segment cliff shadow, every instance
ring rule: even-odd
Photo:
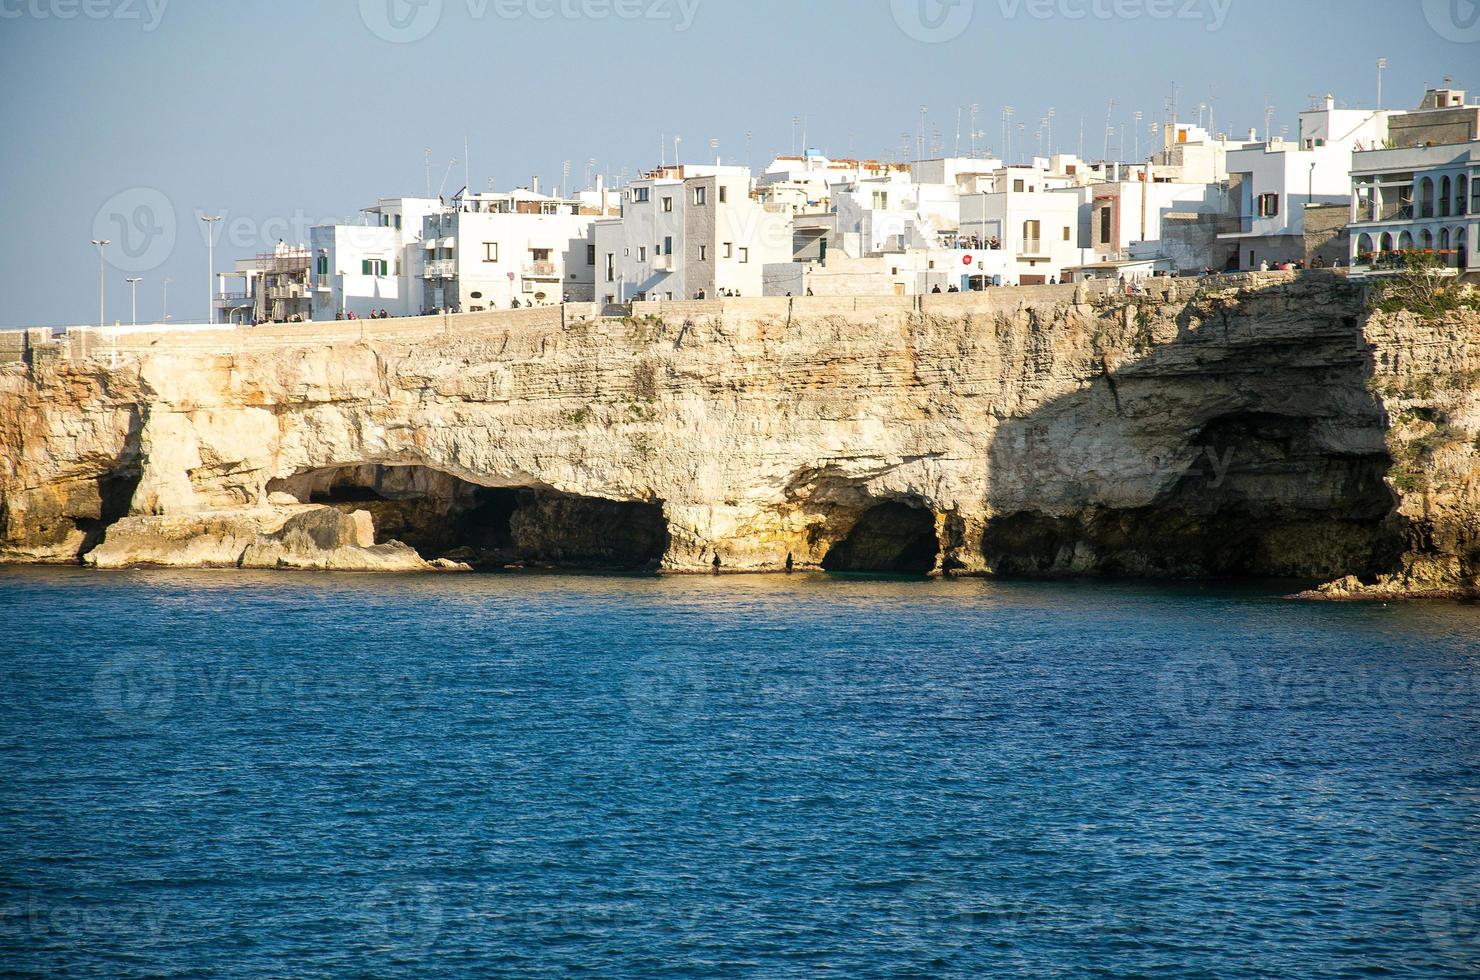
[[[1133,303],[1129,315],[1119,302],[1102,313],[1098,371],[1085,387],[1001,423],[989,447],[988,518],[981,539],[983,559],[998,574],[1151,577],[1272,577],[1325,580],[1352,574],[1367,578],[1397,566],[1403,543],[1395,496],[1384,479],[1392,464],[1385,444],[1386,414],[1369,386],[1373,372],[1359,288],[1323,275],[1235,296],[1197,296],[1176,315],[1176,339],[1150,347],[1146,340],[1152,314]]]

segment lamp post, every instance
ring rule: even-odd
[[[91,240],[91,244],[99,248],[99,327],[101,328],[105,325],[104,302],[104,261],[103,248],[112,242],[109,240]]]
[[[214,233],[213,224],[222,220],[221,216],[210,216],[202,215],[201,220],[206,223],[207,231],[208,259],[208,307],[206,324],[214,324],[214,299],[215,293],[214,282],[214,264],[213,255]]]
[[[125,280],[131,285],[131,325],[137,327],[137,284],[142,281],[142,277],[130,277]]]
[[[168,303],[168,286],[172,281],[171,277],[167,276],[163,278],[163,295],[161,317],[161,323],[168,323],[170,318],[167,311]]]

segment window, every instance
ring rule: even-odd
[[[327,254],[320,254],[317,258],[317,274],[320,276],[327,276],[329,272],[329,260]]]
[[[586,265],[594,266],[596,262],[596,248],[594,244],[587,244],[586,249]]]
[[[394,227],[398,230],[402,228],[403,216],[398,214],[394,216]]]
[[[1257,200],[1257,213],[1259,217],[1275,217],[1279,215],[1279,201],[1280,195],[1276,193],[1260,194]]]
[[[1013,191],[1018,192],[1023,192],[1025,188],[1024,181],[1023,179],[1015,179],[1013,182]]]
[[[726,259],[733,258],[734,253],[733,248],[733,243],[727,242],[723,244],[723,248],[722,257]]]
[[[873,209],[878,210],[888,209],[888,193],[884,191],[874,191],[872,196],[873,200]]]
[[[605,278],[607,282],[611,282],[615,281],[615,253],[607,253],[606,258]]]
[[[1067,242],[1071,240],[1071,231],[1069,226],[1063,226],[1062,241]]]
[[[1067,176],[1073,176],[1077,174],[1077,165],[1070,164],[1066,166],[1065,171]]]
[[[721,185],[718,189],[718,201],[722,204],[727,203],[727,188]]]
[[[647,262],[647,250],[646,246],[639,246],[638,253],[638,262]]]
[[[707,245],[701,245],[699,247],[699,261],[703,262],[708,260],[708,254]]]
[[[485,255],[483,261],[492,263],[499,261],[499,250],[498,243],[492,242],[484,242]]]
[[[1102,244],[1107,244],[1111,241],[1112,235],[1112,211],[1110,207],[1103,207],[1099,213],[1100,217],[1099,228],[1099,242]]]
[[[667,255],[671,255],[673,251],[673,240],[672,236],[665,236],[663,243],[663,249],[662,254]]]
[[[388,264],[386,260],[382,259],[366,259],[362,261],[362,274],[368,276],[378,276],[383,277],[388,274]]]
[[[644,203],[649,201],[649,187],[637,187],[632,190],[633,200],[636,203]]]
[[[739,261],[742,265],[748,263],[749,255],[749,250],[746,246],[739,249]]]
[[[671,213],[673,210],[673,200],[672,196],[664,196],[662,199],[662,211],[666,213]]]
[[[707,187],[703,186],[698,186],[693,189],[693,202],[695,206],[705,206],[707,203]]]
[[[530,248],[532,262],[549,262],[551,257],[551,249],[547,248]]]

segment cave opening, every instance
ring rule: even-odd
[[[300,501],[331,506],[349,513],[360,509],[372,514],[377,544],[393,540],[409,545],[427,560],[443,558],[467,563],[477,569],[536,568],[606,571],[655,571],[668,551],[670,540],[661,502],[625,501],[566,494],[540,487],[485,487],[428,467],[368,464],[317,469],[268,483],[269,493],[286,493]]]
[[[823,558],[822,569],[831,572],[865,572],[907,574],[928,574],[935,569],[941,551],[934,514],[923,507],[899,501],[890,501],[873,505],[861,515],[846,536],[831,546]]]
[[[1321,581],[1352,573],[1367,578],[1394,566],[1402,547],[1390,518],[1396,501],[1384,478],[1392,462],[1385,452],[1336,452],[1325,446],[1317,419],[1253,412],[1224,415],[1207,422],[1190,442],[1191,461],[1175,482],[1150,504],[1135,508],[1090,507],[1068,516],[1023,510],[989,520],[983,538],[983,556],[996,572],[1009,575],[1078,574],[1132,577],[1281,578]]]

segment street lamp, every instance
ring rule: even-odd
[[[105,325],[104,302],[104,257],[103,248],[112,242],[109,240],[91,240],[91,244],[99,248],[99,327],[101,328]]]
[[[221,216],[210,216],[202,215],[201,220],[207,224],[208,263],[208,310],[206,324],[214,324],[214,300],[215,294],[214,281],[214,264],[213,255],[214,233],[213,224],[222,220]]]
[[[137,284],[142,281],[142,277],[130,277],[125,280],[131,285],[131,321],[133,326],[137,327]]]
[[[171,277],[167,276],[163,278],[163,294],[161,320],[162,323],[168,323],[170,317],[167,311],[168,305],[168,286],[173,281]]]

